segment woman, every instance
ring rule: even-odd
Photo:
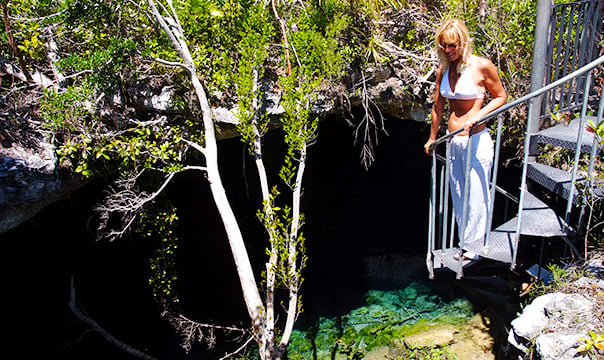
[[[449,132],[463,128],[463,131],[451,140],[450,170],[451,192],[456,220],[458,225],[460,240],[463,236],[465,245],[482,239],[486,233],[488,207],[490,196],[489,186],[493,157],[493,143],[484,123],[474,126],[478,120],[504,104],[507,97],[496,68],[488,59],[473,55],[468,31],[463,21],[452,19],[444,22],[436,32],[436,48],[440,63],[436,77],[436,87],[434,103],[431,115],[431,129],[430,136],[424,147],[426,154],[431,154],[430,146],[437,138],[447,98],[449,103],[450,113],[447,126]],[[462,229],[463,201],[468,138],[470,129],[472,133],[472,146],[467,223],[465,230]],[[477,259],[479,255],[467,251],[464,256],[471,259]],[[491,95],[491,100],[483,106],[485,94],[488,89]]]

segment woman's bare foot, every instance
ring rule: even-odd
[[[479,255],[471,251],[466,251],[463,255],[463,260],[477,260],[481,257]],[[460,259],[461,253],[458,252],[453,256],[455,260],[459,260]]]

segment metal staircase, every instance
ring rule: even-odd
[[[604,97],[596,93],[592,84],[593,70],[597,68],[601,74],[604,55],[588,63],[593,57],[595,44],[599,42],[602,19],[602,1],[582,1],[570,4],[552,6],[550,16],[548,59],[547,63],[551,73],[545,74],[547,84],[525,96],[509,103],[481,119],[479,124],[498,117],[495,147],[495,153],[491,187],[491,201],[487,223],[489,228],[482,242],[465,244],[457,239],[453,210],[449,203],[448,164],[448,142],[463,129],[448,134],[433,142],[432,183],[429,207],[430,215],[427,256],[426,261],[430,278],[434,278],[434,272],[441,269],[454,271],[458,279],[462,278],[464,269],[474,262],[455,258],[462,248],[476,253],[485,258],[508,264],[513,269],[516,265],[519,239],[526,236],[546,238],[557,237],[562,239],[578,257],[582,256],[570,237],[582,231],[583,203],[583,194],[602,194],[598,186],[593,184],[591,177],[595,157],[602,151],[595,136],[586,130],[587,120],[591,119],[596,124],[603,119]],[[523,167],[518,198],[497,185],[497,181],[502,125],[502,114],[517,106],[529,103],[529,113],[524,143]],[[567,171],[539,163],[539,149],[547,144],[575,151],[572,171]],[[517,203],[517,214],[496,226],[492,226],[496,195]],[[575,116],[572,121],[559,123],[546,129],[535,131],[530,118],[538,120],[555,115],[554,110]],[[532,189],[544,189],[566,201],[566,211],[558,212],[539,199],[539,192],[531,192]],[[575,37],[574,42],[584,44],[579,48],[570,41],[565,50],[554,49],[563,45],[560,39],[565,31],[570,35],[572,29],[586,38]],[[587,175],[580,176],[578,166],[581,155],[587,153],[590,157]],[[439,144],[446,144],[445,154],[439,154]],[[597,116],[587,116],[588,112],[597,109]],[[472,145],[472,135],[467,149],[469,155]],[[579,54],[579,59],[570,59],[573,54]],[[576,70],[569,71],[568,66],[574,66]],[[465,224],[465,208],[462,218]]]

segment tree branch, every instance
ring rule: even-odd
[[[166,316],[169,322],[180,335],[182,339],[181,345],[186,352],[190,351],[195,343],[205,341],[208,347],[211,348],[215,345],[216,338],[214,334],[214,330],[220,330],[226,332],[224,333],[237,332],[243,334],[248,333],[248,330],[240,328],[234,327],[200,323],[190,319],[181,314],[176,314],[166,311],[161,316]],[[253,335],[251,338],[254,339]]]
[[[177,67],[182,68],[185,70],[189,71],[189,70],[185,64],[179,62],[175,62],[169,61],[151,56],[149,56],[150,59],[162,65],[172,67]]]
[[[156,360],[155,358],[119,340],[113,336],[103,328],[94,320],[88,316],[81,310],[78,308],[76,300],[74,280],[72,275],[71,280],[71,287],[70,292],[69,307],[75,317],[89,326],[109,343],[115,347],[128,353],[140,359],[149,360]]]
[[[122,216],[122,225],[120,229],[116,231],[109,231],[105,236],[112,241],[122,236],[130,227],[138,216],[140,210],[143,206],[152,201],[161,194],[168,184],[173,178],[177,172],[172,172],[167,175],[162,184],[156,191],[149,195],[144,193],[140,194],[132,189],[136,181],[142,173],[117,181],[118,188],[123,188],[118,191],[114,190],[103,203],[96,208],[96,211],[100,213],[101,222],[98,226],[99,230],[107,227],[112,214],[116,213]],[[99,232],[99,236],[103,236],[102,232]]]
[[[252,336],[239,348],[233,352],[227,354],[219,359],[220,360],[224,360],[232,356],[236,355],[240,352],[246,347],[247,347],[249,343],[253,340],[254,340],[254,337]]]
[[[196,143],[186,139],[183,139],[183,141],[205,156],[206,154],[206,149],[202,146]]]

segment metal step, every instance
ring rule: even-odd
[[[563,220],[550,208],[544,203],[528,191],[524,195],[523,218],[521,226],[521,235],[547,237],[566,236],[568,231],[573,229],[567,229]],[[477,253],[482,257],[505,263],[512,263],[514,249],[517,220],[516,216],[490,232],[488,242],[488,246],[484,246],[484,242],[478,241],[463,245],[465,249]],[[446,268],[457,272],[461,263],[453,257],[460,252],[459,248],[445,248],[441,249],[433,250],[433,266],[435,270]],[[465,268],[476,262],[474,261],[464,260],[461,265]]]
[[[540,143],[549,144],[569,149],[576,149],[578,134],[579,120],[578,118],[565,125],[561,123],[538,132],[532,136],[531,140]],[[594,134],[589,132],[583,128],[583,131],[581,145],[581,152],[586,154],[590,152],[594,143]],[[592,116],[587,116],[588,120],[590,118],[595,122],[596,118]],[[603,152],[601,148],[596,152],[598,153]],[[587,119],[584,124],[587,125]]]
[[[459,268],[460,264],[459,260],[454,258],[455,255],[460,253],[460,249],[457,247],[452,248],[448,248],[438,249],[432,251],[433,257],[433,267],[435,270],[444,269],[448,269],[456,272]],[[468,260],[463,260],[461,266],[465,268],[475,262]]]
[[[563,220],[554,211],[528,191],[525,194],[523,210],[523,220],[521,226],[521,235],[548,237],[564,236],[567,235],[565,224]],[[486,248],[482,242],[475,242],[466,245],[466,249],[477,253],[486,258],[499,261],[506,263],[511,263],[513,259],[514,244],[517,224],[517,217],[516,216],[495,229],[489,234],[488,245]]]
[[[527,168],[527,177],[543,186],[555,194],[565,199],[568,199],[570,191],[572,173],[546,165],[534,162],[529,162]],[[604,197],[604,187],[602,183],[597,183],[592,186],[592,194],[596,199],[600,199]],[[576,183],[581,188],[585,188],[586,183],[585,178],[581,177],[576,180]],[[577,196],[578,192],[576,187],[574,194],[573,203],[579,203],[581,198]]]
[[[572,173],[546,165],[534,162],[529,162],[527,169],[527,177],[543,186],[547,189],[559,196],[563,197],[564,199],[568,199],[571,185]],[[576,195],[572,202],[578,201]],[[582,177],[578,182],[584,182]]]

